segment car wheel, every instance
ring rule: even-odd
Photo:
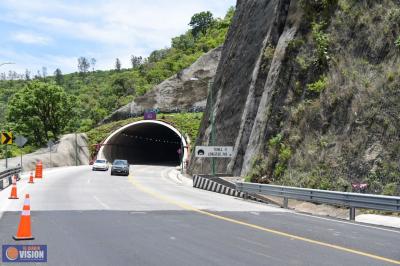
[[[114,172],[111,171],[111,176],[114,175]]]

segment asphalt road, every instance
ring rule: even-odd
[[[177,178],[170,167],[154,166],[131,166],[131,177],[110,176],[109,172],[92,172],[88,166],[47,170],[43,179],[32,185],[25,179],[18,183],[20,200],[8,200],[10,188],[0,192],[0,244],[15,244],[12,235],[16,232],[23,201],[23,193],[29,193],[31,198],[32,231],[36,240],[21,243],[48,245],[48,265],[364,265],[400,265],[400,231],[298,214],[275,207],[192,188],[189,181]]]

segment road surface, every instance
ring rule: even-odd
[[[400,230],[369,226],[299,214],[271,206],[193,188],[189,181],[177,178],[171,167],[131,165],[131,176],[110,176],[109,172],[92,172],[89,166],[58,168],[47,170],[43,180],[36,180],[35,184],[28,184],[25,177],[18,184],[20,200],[8,200],[10,188],[0,192],[0,244],[16,244],[12,237],[16,232],[23,201],[23,194],[29,193],[31,198],[32,232],[36,240],[21,243],[48,245],[48,265],[319,265],[400,265]]]

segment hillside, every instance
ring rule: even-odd
[[[258,1],[247,1],[239,0],[234,18],[225,43],[213,88],[215,103],[207,103],[215,107],[216,145],[233,145],[235,151],[233,159],[217,160],[218,171],[245,176],[251,181],[327,189],[351,190],[351,183],[367,183],[369,193],[399,194],[400,172],[399,162],[400,158],[400,77],[399,59],[400,51],[400,2],[390,0],[364,1],[337,0],[317,1],[302,0]],[[210,112],[206,111],[200,130],[200,136],[197,143],[210,143]],[[196,174],[200,169],[201,161],[192,157],[191,172]],[[204,161],[204,168],[209,167],[208,161]]]
[[[60,133],[79,132],[87,132],[93,128],[106,117],[119,108],[131,102],[137,97],[143,96],[158,84],[189,66],[205,53],[223,44],[234,12],[232,7],[224,18],[211,18],[208,24],[199,29],[194,26],[185,33],[172,39],[170,47],[154,51],[145,59],[133,56],[132,68],[126,69],[117,68],[113,70],[103,71],[94,69],[89,65],[84,68],[79,68],[79,72],[63,75],[61,70],[55,72],[53,76],[47,76],[39,73],[33,77],[21,75],[16,73],[2,74],[0,82],[0,122],[4,130],[11,130],[16,134],[23,134],[30,139],[29,145],[21,152],[30,152],[41,146],[47,142],[46,138],[59,138],[53,134],[41,131],[47,136],[40,141],[35,141],[33,136],[38,135],[28,126],[20,126],[22,120],[16,120],[14,116],[10,114],[10,110],[15,110],[8,105],[14,96],[33,83],[38,81],[49,84],[56,84],[64,90],[73,104],[71,111],[72,115],[66,126],[60,129]],[[9,156],[18,155],[20,151],[12,145]],[[4,147],[0,146],[1,152],[4,157]]]

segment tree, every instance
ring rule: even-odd
[[[133,69],[138,68],[141,64],[142,66],[143,61],[143,58],[140,56],[136,56],[132,55],[131,57],[131,61],[132,67]]]
[[[92,71],[94,72],[95,67],[97,60],[95,58],[91,58],[90,61],[90,63],[92,67]]]
[[[34,79],[40,80],[41,78],[41,73],[38,69],[37,72],[37,73],[34,77]]]
[[[147,59],[148,63],[154,63],[159,61],[163,59],[167,56],[170,51],[171,50],[167,48],[165,49],[156,50],[152,52],[151,53]]]
[[[78,60],[78,69],[81,74],[83,74],[87,73],[90,67],[90,65],[89,60],[85,57],[79,57]]]
[[[27,69],[25,71],[25,80],[29,81],[30,80],[30,76],[31,72]]]
[[[58,85],[62,85],[64,80],[61,70],[58,68],[57,68],[54,73],[55,79],[56,84]]]
[[[9,102],[7,109],[7,120],[16,124],[16,130],[31,137],[37,145],[41,145],[51,138],[57,139],[63,131],[69,121],[73,116],[73,105],[70,98],[61,87],[51,83],[46,83],[38,81],[31,81],[24,88],[13,96]]]
[[[116,58],[115,65],[115,69],[118,71],[122,70],[121,69],[121,63],[119,59],[120,58]]]
[[[203,12],[197,13],[193,15],[189,24],[192,28],[192,34],[194,37],[198,37],[199,33],[201,33],[205,34],[208,28],[213,24],[214,20],[213,15],[210,11],[205,11],[207,12]]]
[[[44,81],[46,81],[47,73],[47,69],[44,65],[42,68],[42,76]]]

